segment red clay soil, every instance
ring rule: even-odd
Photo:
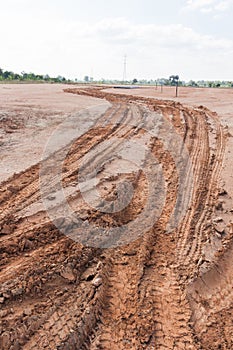
[[[0,287],[1,322],[0,333],[0,348],[4,350],[77,349],[131,350],[142,349],[204,350],[233,349],[233,226],[231,222],[232,208],[225,209],[232,203],[230,195],[222,183],[222,171],[229,132],[222,125],[218,114],[203,106],[193,107],[173,101],[109,92],[93,87],[76,89],[72,87],[65,90],[66,95],[95,97],[109,101],[109,107],[100,113],[93,126],[72,142],[62,167],[62,185],[67,194],[66,199],[72,211],[80,217],[79,226],[67,223],[67,217],[61,214],[61,204],[54,204],[56,219],[51,222],[50,213],[41,207],[41,167],[43,167],[46,181],[55,190],[49,200],[55,200],[58,183],[51,170],[53,162],[61,156],[59,148],[45,160],[46,167],[40,161],[3,181],[0,192],[0,252],[1,256]],[[115,203],[119,186],[130,180],[134,190],[130,203],[122,210],[108,210],[99,203],[99,207],[93,207],[84,199],[82,190],[76,188],[78,172],[80,168],[86,180],[93,169],[97,169],[98,184],[97,188],[105,203]],[[175,161],[177,149],[165,148],[166,129],[159,125],[163,139],[151,134],[153,115],[162,118],[178,135],[187,151],[192,167],[187,166],[181,174],[178,170],[179,164]],[[143,171],[128,167],[126,171],[120,171],[126,165],[121,158],[110,158],[116,149],[120,150],[125,141],[132,144],[139,141],[149,151],[142,157]],[[155,217],[152,225],[146,227],[146,217],[123,236],[106,238],[114,228],[135,222],[143,210],[152,191],[153,195],[149,205],[149,214]],[[161,166],[166,190],[165,197],[153,190],[160,183],[151,169],[155,158]],[[188,204],[182,216],[171,229],[167,229],[171,217],[179,217],[178,210],[188,197]],[[99,235],[96,245],[93,225],[106,235]],[[183,197],[179,197],[179,183],[185,183]],[[121,191],[122,203],[128,202],[127,191]],[[104,142],[108,145],[102,152],[95,151]],[[12,123],[7,121],[3,127],[8,130]],[[57,226],[68,228],[66,235]],[[136,151],[135,160],[141,156]],[[20,119],[14,125],[20,127]]]

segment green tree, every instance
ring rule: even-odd
[[[171,85],[175,86],[178,85],[179,80],[179,76],[177,75],[171,75],[169,78]]]
[[[178,95],[178,90],[179,80],[179,76],[177,75],[171,75],[169,78],[170,81],[172,86],[176,86],[176,98]]]
[[[8,71],[4,71],[3,74],[3,78],[7,80],[8,79],[10,79],[12,72]]]
[[[199,86],[198,85],[195,81],[191,80],[188,82],[188,86],[195,87]]]

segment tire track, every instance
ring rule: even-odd
[[[68,152],[62,167],[62,182],[67,194],[67,200],[73,211],[79,214],[83,223],[79,229],[82,234],[91,234],[91,227],[84,229],[85,220],[106,230],[129,223],[138,217],[146,204],[149,193],[147,182],[152,182],[156,188],[155,173],[149,171],[151,153],[161,166],[165,181],[166,195],[160,215],[156,220],[157,207],[162,204],[162,193],[158,190],[151,194],[150,211],[154,220],[153,226],[145,229],[146,223],[142,221],[131,234],[131,241],[114,249],[97,249],[85,247],[63,236],[50,221],[44,210],[37,210],[36,206],[40,201],[39,173],[40,163],[4,182],[1,189],[0,237],[2,262],[0,274],[1,285],[0,296],[1,309],[0,336],[0,348],[4,350],[23,349],[95,350],[100,349],[140,349],[206,350],[216,349],[219,343],[212,334],[217,334],[216,321],[221,319],[223,349],[231,349],[231,323],[223,321],[232,311],[232,246],[224,247],[217,260],[211,262],[209,270],[203,275],[200,271],[200,259],[210,231],[205,232],[217,195],[217,186],[224,150],[224,134],[217,115],[204,108],[190,108],[174,102],[107,93],[97,88],[79,90],[70,88],[68,92],[108,99],[112,105],[96,122],[90,130],[68,146]],[[178,201],[184,199],[179,197],[179,175],[173,152],[165,147],[160,139],[148,131],[154,128],[149,111],[155,112],[166,119],[183,139],[193,164],[192,169],[187,166],[186,179],[187,189],[191,195],[191,203],[179,227],[168,233],[166,229]],[[74,187],[81,165],[83,169],[84,179],[98,169],[98,190],[105,201],[115,201],[116,186],[127,180],[133,183],[134,194],[129,205],[120,212],[102,213],[85,202],[80,191]],[[143,170],[148,171],[147,177],[139,170],[122,171],[121,159],[111,159],[111,155],[119,150],[125,141],[138,143],[148,150],[142,160]],[[47,177],[50,187],[56,190],[59,179],[50,174],[54,159],[60,159],[63,150],[57,150],[48,161]],[[101,143],[110,141],[109,147],[101,152],[95,153]],[[215,142],[211,144],[209,121],[216,134]],[[192,170],[194,174],[193,184],[188,178]],[[114,177],[111,172],[116,166],[117,173]],[[122,202],[127,198],[127,193],[123,193]],[[57,212],[63,204],[55,206]]]

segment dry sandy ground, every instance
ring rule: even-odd
[[[201,89],[181,89],[179,99],[173,97],[174,89],[164,88],[163,94],[154,88],[125,90],[46,85],[0,85],[1,164],[0,213],[0,306],[0,348],[4,350],[76,349],[133,350],[151,349],[196,350],[231,350],[233,346],[233,269],[232,180],[233,90]]]
[[[58,125],[71,115],[83,110],[83,109],[96,107],[106,109],[109,103],[84,97],[78,98],[68,94],[64,94],[63,89],[65,86],[42,84],[15,84],[11,85],[0,84],[0,139],[1,149],[0,160],[1,164],[0,181],[4,180],[15,173],[20,171],[38,162],[42,157],[44,148],[50,136],[54,131]]]

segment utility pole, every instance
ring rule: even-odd
[[[123,76],[123,82],[127,81],[126,80],[126,73],[127,59],[127,55],[124,55],[124,61]]]

